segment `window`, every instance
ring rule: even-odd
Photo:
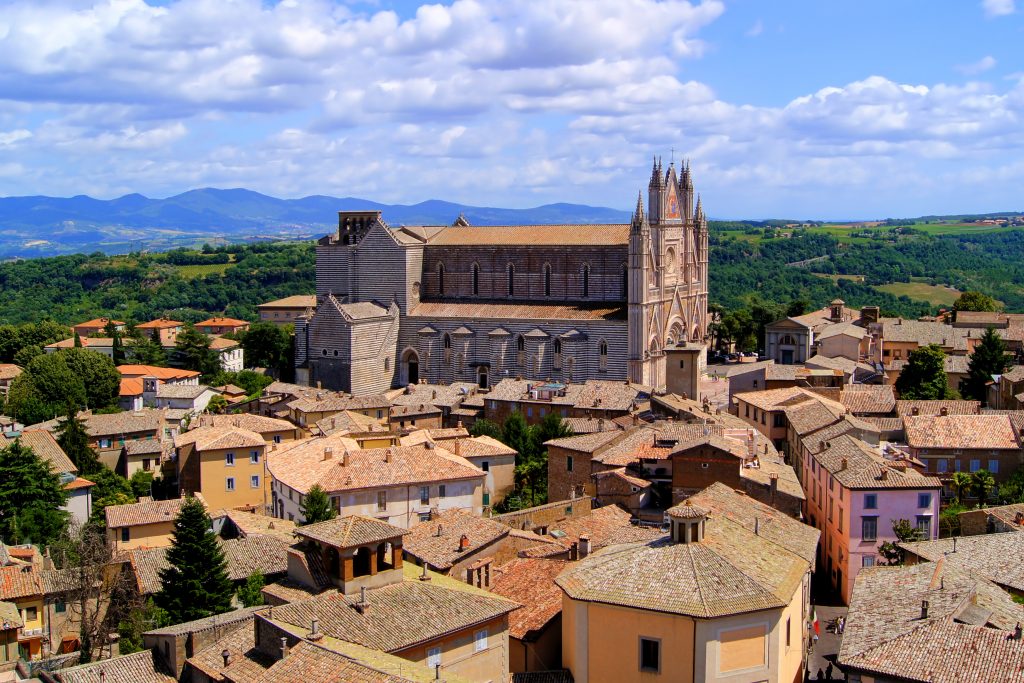
[[[143,471],[150,471],[151,467],[151,460],[145,457],[142,461],[142,465]]]
[[[585,264],[582,269],[582,297],[586,298],[589,296],[590,280],[590,269],[589,265]]]
[[[235,491],[235,477],[226,477],[226,491]]]
[[[864,509],[877,509],[877,494],[864,494]]]
[[[260,487],[260,475],[251,475],[250,480],[250,486],[255,489]]]
[[[490,498],[490,493],[486,491],[483,494],[482,505],[486,507],[487,506],[489,506]]]
[[[921,533],[924,540],[931,540],[931,517],[926,515],[918,515],[916,521],[916,527]]]
[[[474,633],[474,652],[479,652],[487,649],[488,645],[488,633],[485,628]]]
[[[25,621],[36,621],[38,617],[38,611],[37,607],[27,607],[25,610]]]
[[[607,368],[608,348],[607,343],[604,339],[599,342],[599,370],[606,370]]]
[[[948,464],[947,460],[943,458],[936,461],[936,466],[937,472],[942,473],[947,472],[948,468]]]
[[[866,555],[867,556],[862,556],[862,567],[871,567],[875,566],[875,557]]]
[[[791,618],[787,618],[786,627],[786,646],[787,648],[791,646]]]
[[[429,486],[420,486],[420,503],[425,505],[429,504],[430,496],[430,491]]]
[[[781,413],[773,413],[773,427],[778,428],[785,427],[785,416]]]
[[[918,493],[918,508],[929,508],[931,504],[931,493]]]
[[[514,288],[515,266],[510,263],[507,267],[507,293],[510,297],[514,295]]]
[[[55,604],[55,613],[66,613],[66,603],[63,601],[57,601]]]
[[[121,542],[130,542],[130,527],[123,527],[121,530]]]
[[[438,293],[443,296],[445,292],[445,268],[443,263],[439,263],[437,268]]]
[[[562,344],[560,339],[556,338],[553,342],[553,354],[554,352],[553,365],[554,369],[560,369],[562,364],[561,360],[562,350]]]
[[[432,647],[427,650],[427,666],[433,668],[441,665],[441,647]]]
[[[386,491],[379,491],[377,494],[377,511],[385,511],[387,508],[387,495]]]
[[[658,639],[641,637],[639,643],[639,667],[641,671],[650,672],[660,672],[660,640]]]
[[[379,408],[376,412],[376,416],[378,420],[383,418],[383,410]],[[449,341],[450,343],[450,338]]]
[[[975,472],[981,469],[981,463],[980,459],[970,459],[970,472]]]
[[[475,263],[472,266],[472,291],[473,295],[479,295],[479,265]]]
[[[862,518],[862,525],[861,536],[863,541],[873,541],[877,540],[877,522],[878,518],[874,516],[866,516]]]
[[[445,498],[446,496],[446,485],[442,484],[438,486],[438,497],[441,498]]]
[[[259,464],[260,460],[260,454],[258,450],[254,450],[250,452],[250,464]]]
[[[998,464],[999,466],[999,461],[994,459],[989,459],[987,465],[987,469],[990,473],[995,474],[999,471]]]
[[[568,473],[573,471],[573,457],[571,456],[567,456],[566,463]]]
[[[544,297],[551,297],[551,267],[549,264],[545,264],[543,268],[544,284]]]
[[[100,448],[110,448],[112,444],[112,440],[110,439],[101,439],[100,438],[99,443]]]
[[[282,436],[280,435],[277,435],[273,436],[273,442],[276,444],[280,444],[282,441]]]
[[[230,452],[225,455],[225,466],[235,466],[235,454],[232,452]]]
[[[422,523],[425,522],[429,522],[430,520],[430,513],[420,513],[418,516],[418,521]]]
[[[489,470],[489,461],[482,461],[481,464],[481,468],[484,472],[488,472]]]

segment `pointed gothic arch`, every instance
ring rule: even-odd
[[[546,297],[550,297],[552,289],[551,286],[551,281],[552,271],[550,263],[545,263],[543,267],[544,295]]]
[[[471,267],[472,275],[472,293],[474,296],[479,295],[480,275],[480,267],[478,263],[474,262]]]
[[[445,293],[445,268],[444,264],[439,262],[436,269],[438,286],[438,294],[443,296]]]
[[[607,370],[608,360],[608,345],[606,340],[600,339],[598,344],[599,370],[603,371]]]
[[[514,296],[515,290],[515,266],[512,262],[507,265],[507,295],[510,297]]]
[[[401,385],[406,386],[412,384],[419,384],[420,375],[420,360],[419,353],[411,347],[407,347],[402,353],[401,358]]]
[[[590,291],[590,279],[591,269],[589,263],[584,263],[581,270],[581,293],[583,298],[589,297]]]

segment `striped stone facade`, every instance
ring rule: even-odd
[[[378,212],[339,212],[339,231],[320,240],[317,246],[317,307],[314,314],[297,320],[296,366],[306,369],[310,383],[363,395],[423,380],[434,383],[477,382],[486,387],[507,376],[580,382],[590,379],[628,380],[657,388],[665,387],[665,347],[684,341],[703,341],[707,322],[707,226],[699,199],[694,207],[692,182],[688,166],[678,178],[672,164],[666,172],[656,161],[649,186],[649,213],[640,200],[630,225],[471,226],[461,217],[452,226],[388,227]]]

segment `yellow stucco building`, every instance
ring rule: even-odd
[[[562,661],[577,683],[648,681],[746,683],[765,681],[789,683],[801,680],[808,633],[810,579],[819,532],[721,484],[716,484],[668,511],[672,530],[668,537],[642,544],[610,546],[573,565],[555,580],[563,592],[562,621]]]
[[[118,551],[140,548],[152,548],[167,547],[171,545],[174,522],[185,499],[172,499],[164,501],[145,501],[137,503],[107,506],[104,511],[105,515],[108,541]]]
[[[260,434],[249,430],[232,426],[216,427],[210,426],[191,430],[178,436],[175,440],[179,486],[182,495],[201,493],[210,509],[244,509],[262,512],[266,510],[270,492],[265,459],[266,442]]]

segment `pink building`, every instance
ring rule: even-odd
[[[824,571],[844,602],[848,604],[856,576],[862,567],[874,566],[881,559],[877,548],[884,542],[897,540],[891,528],[895,520],[905,519],[922,531],[923,540],[938,539],[938,522],[942,484],[938,478],[923,475],[902,462],[885,460],[867,443],[848,435],[843,435],[812,448],[805,446],[802,481],[805,489],[807,522],[821,531],[818,567]]]

